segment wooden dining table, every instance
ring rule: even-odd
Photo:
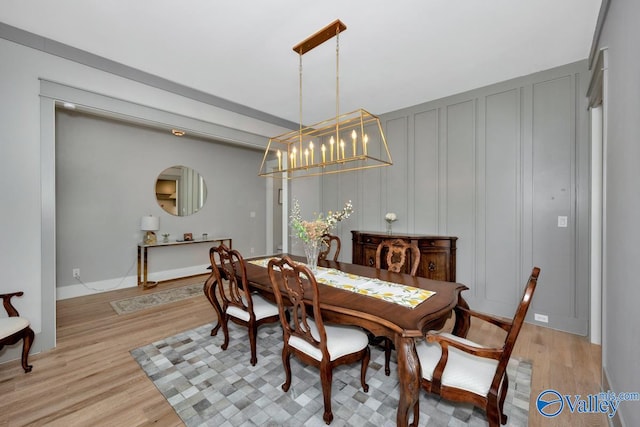
[[[336,269],[351,274],[433,291],[436,293],[412,309],[392,302],[319,283],[320,301],[323,319],[327,322],[360,326],[378,337],[387,337],[393,341],[397,354],[397,364],[400,396],[397,413],[397,426],[418,425],[420,381],[421,377],[420,365],[415,346],[415,339],[423,339],[427,331],[441,329],[453,312],[456,316],[453,334],[465,337],[469,327],[469,318],[458,307],[469,308],[460,293],[468,287],[458,283],[439,281],[365,266],[333,261],[320,260],[318,266]],[[267,268],[253,263],[249,259],[245,262],[248,282],[252,288],[269,298],[273,296]],[[204,292],[216,311],[220,320],[222,314],[220,305],[216,296],[216,280],[208,280],[205,284]],[[215,335],[220,326],[219,321],[210,334]],[[305,262],[304,258],[290,255],[296,261]],[[277,258],[285,254],[278,254],[267,258]]]

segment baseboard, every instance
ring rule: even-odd
[[[626,425],[620,414],[619,409],[615,414],[613,418],[608,418],[609,424],[610,427],[626,427]],[[605,368],[603,365],[602,372],[602,388],[604,392],[611,390],[613,390],[610,384],[608,376]]]
[[[137,276],[127,276],[129,277],[92,282],[80,283],[56,288],[56,300],[61,300],[111,291],[119,289],[131,288],[137,286]],[[212,270],[208,270],[209,264],[202,265],[150,273],[148,276],[148,282],[159,282],[197,275],[210,274]]]

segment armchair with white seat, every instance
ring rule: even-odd
[[[529,278],[520,303],[512,320],[481,313],[461,307],[456,308],[467,315],[480,319],[499,327],[507,332],[504,343],[501,347],[491,348],[480,345],[470,340],[447,333],[439,332],[427,332],[425,341],[417,342],[416,349],[420,362],[422,375],[421,386],[427,392],[438,395],[445,399],[460,402],[468,402],[485,411],[490,427],[496,427],[507,422],[507,417],[502,410],[508,387],[507,365],[523,323],[536,287],[540,269],[534,266]]]
[[[21,291],[0,295],[3,301],[3,305],[9,317],[0,317],[0,351],[6,345],[11,345],[23,340],[22,357],[21,361],[23,370],[27,373],[32,370],[32,365],[28,365],[28,355],[35,336],[34,332],[30,327],[30,323],[28,319],[21,317],[16,309],[11,302],[11,298],[15,296],[22,296],[24,293]]]

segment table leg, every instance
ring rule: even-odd
[[[412,426],[417,426],[419,419],[419,402],[420,380],[421,376],[420,365],[413,338],[409,338],[396,336],[395,342],[398,362],[398,374],[400,385],[400,397],[398,405],[397,420],[397,426],[409,426],[410,411],[413,410],[413,417]]]
[[[213,307],[217,314],[217,323],[211,331],[211,336],[216,336],[218,331],[221,326],[222,310],[217,297],[216,293],[216,289],[218,285],[218,282],[215,277],[215,274],[212,273],[207,280],[204,285],[203,291],[205,295]]]
[[[469,306],[460,293],[458,296],[458,302],[454,310],[456,318],[455,319],[455,324],[452,333],[459,337],[466,338],[468,332],[470,327],[470,315],[466,312],[459,310],[459,307],[469,309]]]
[[[141,273],[143,272],[141,271],[142,265],[142,248],[138,246],[137,263],[137,284],[138,286],[142,286]]]

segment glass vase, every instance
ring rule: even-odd
[[[392,225],[393,221],[387,221],[387,235],[392,235]]]
[[[317,267],[318,257],[321,246],[321,241],[319,240],[314,241],[304,242],[304,249],[307,261],[306,266],[315,274],[317,271]]]

